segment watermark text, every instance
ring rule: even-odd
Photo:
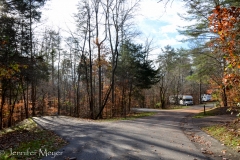
[[[56,158],[54,157],[59,156],[63,154],[63,152],[55,151],[56,152],[50,151],[49,151],[46,149],[41,149],[33,151],[30,151],[30,148],[29,148],[24,151],[15,151],[11,148],[10,147],[9,152],[10,156],[30,156],[28,157],[34,156],[45,157],[50,156],[52,158]],[[6,153],[4,150],[0,150],[0,155]]]

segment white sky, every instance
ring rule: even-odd
[[[49,27],[53,27],[54,29],[63,28],[64,30],[68,30],[68,28],[72,28],[74,27],[74,23],[73,14],[77,13],[77,6],[78,0],[49,0],[45,6],[42,12],[42,18],[44,22],[46,21],[48,22],[46,22]]]
[[[158,54],[157,52],[160,52],[159,49],[162,48],[167,45],[173,46],[174,48],[178,48],[182,47],[186,49],[187,45],[178,41],[184,38],[184,37],[178,34],[177,29],[180,26],[184,26],[188,24],[188,23],[182,20],[176,13],[184,13],[184,8],[182,2],[178,0],[174,0],[174,2],[167,5],[167,8],[164,7],[164,3],[158,3],[157,4],[158,0],[142,0],[140,4],[139,16],[136,17],[136,22],[138,25],[138,29],[143,33],[142,37],[148,37],[149,39],[153,38],[154,45],[160,48],[154,52],[153,55]],[[77,12],[77,6],[78,0],[50,0],[45,7],[46,8],[43,12],[43,19],[47,19],[47,24],[55,29],[61,28],[62,32],[65,30],[72,29],[74,26],[73,14]]]

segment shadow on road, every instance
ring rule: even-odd
[[[62,116],[46,117],[34,117],[34,121],[44,128],[51,130],[62,137],[70,143],[59,150],[63,155],[55,157],[55,159],[63,159],[69,157],[77,157],[77,159],[83,159],[90,160],[95,159],[99,160],[112,159],[142,159],[146,160],[164,159],[186,159],[193,160],[194,158],[200,160],[206,158],[184,134],[181,128],[181,122],[183,118],[191,113],[183,111],[166,111],[160,112],[153,116],[132,120],[109,122],[104,122],[88,121],[80,119]],[[46,159],[52,159],[51,156],[43,158]]]

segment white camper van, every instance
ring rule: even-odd
[[[202,101],[204,102],[212,100],[211,99],[211,95],[207,94],[203,94],[202,97]]]
[[[179,104],[182,105],[193,105],[193,97],[190,95],[182,95],[182,97],[180,99]]]

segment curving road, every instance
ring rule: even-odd
[[[194,112],[198,112],[201,108],[194,106],[188,109],[176,110],[169,111],[149,110],[147,111],[157,111],[158,113],[154,116],[142,118],[134,120],[107,122],[98,122],[62,116],[56,116],[52,117],[48,116],[42,117],[34,117],[35,121],[42,126],[47,129],[54,131],[59,135],[65,138],[69,143],[68,145],[60,149],[59,151],[62,155],[57,156],[53,158],[52,154],[44,158],[44,160],[53,159],[62,160],[75,157],[79,160],[106,160],[110,159],[119,160],[156,160],[160,159],[169,160],[204,160],[208,159],[186,136],[183,132],[183,121],[186,116]]]

